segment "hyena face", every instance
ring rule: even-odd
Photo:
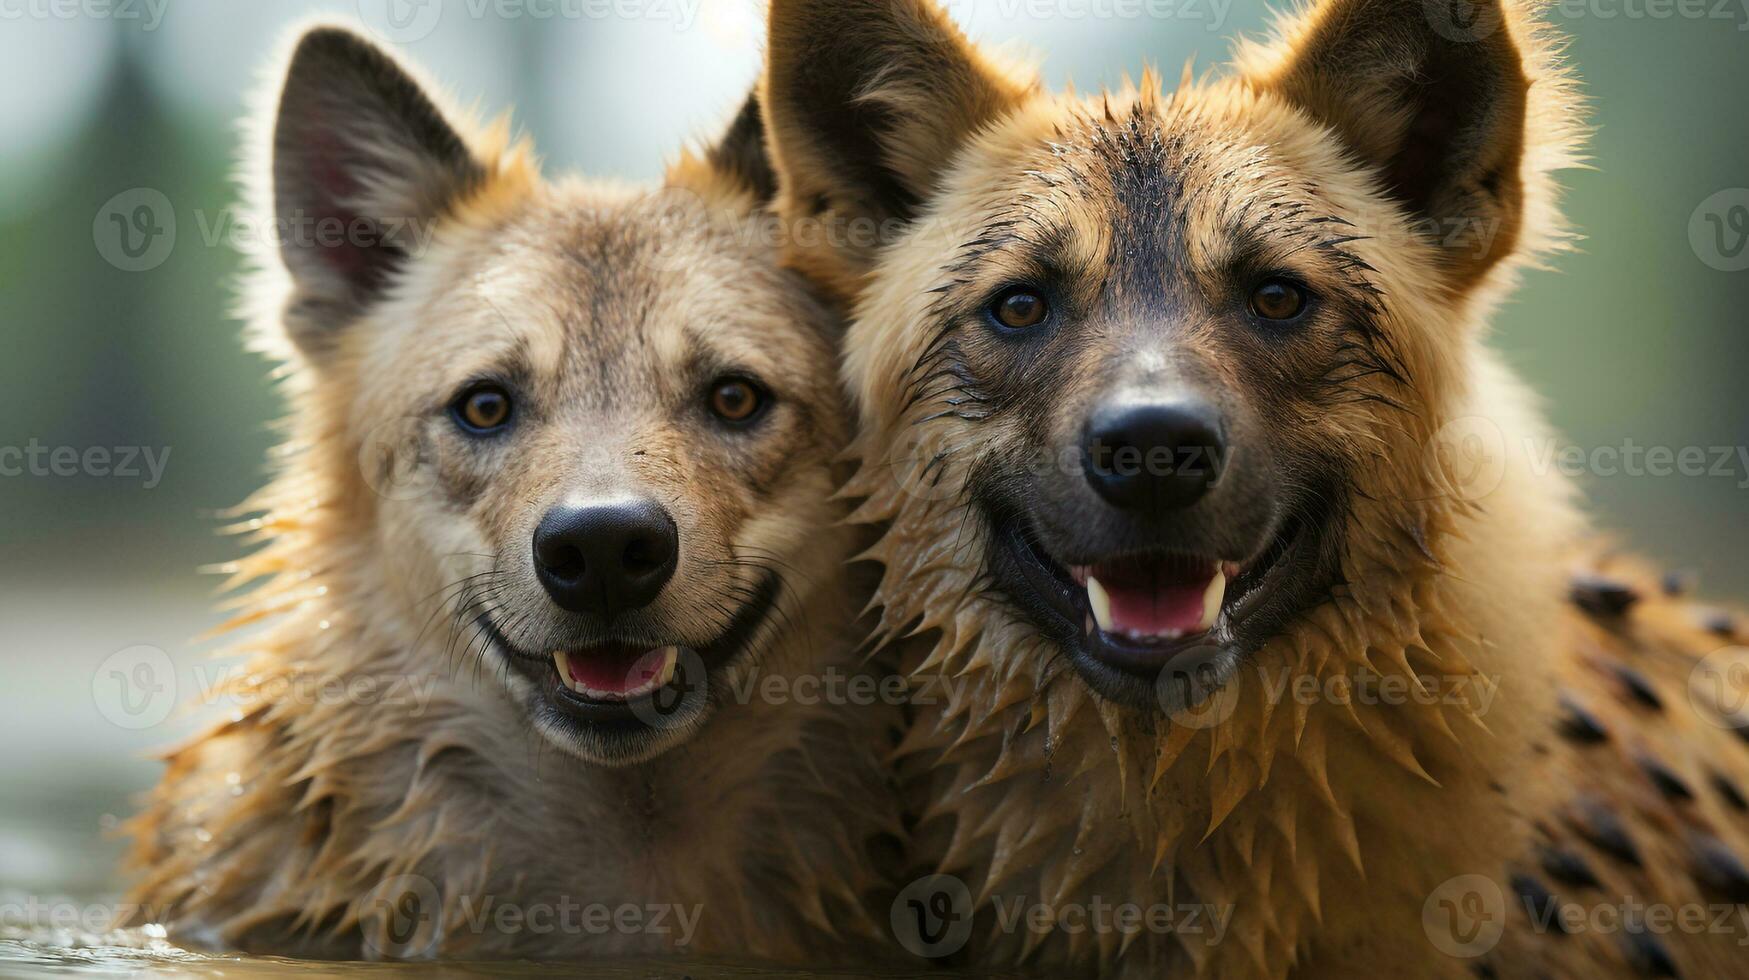
[[[352,34],[326,28],[306,35],[292,59],[274,130],[273,198],[284,226],[332,224],[345,235],[287,239],[282,254],[294,280],[285,322],[309,369],[309,405],[324,418],[313,440],[340,446],[353,462],[339,489],[359,511],[358,547],[383,567],[384,603],[440,657],[446,646],[432,637],[453,613],[447,665],[498,676],[546,738],[582,758],[607,764],[639,761],[685,739],[705,721],[725,671],[747,670],[810,584],[830,580],[836,553],[820,537],[833,520],[828,462],[844,440],[829,316],[798,277],[776,266],[756,204],[771,182],[761,163],[759,115],[752,103],[708,160],[683,160],[662,189],[634,191],[541,181],[516,151],[495,155],[457,131],[399,65]]]
[[[1369,498],[1422,493],[1422,439],[1447,403],[1462,336],[1459,311],[1519,234],[1523,76],[1501,11],[1483,4],[1469,34],[1436,20],[1419,0],[1334,0],[1274,50],[1251,50],[1241,77],[1161,95],[1148,76],[1137,89],[1086,100],[1048,97],[991,69],[942,16],[920,0],[858,5],[774,0],[767,100],[786,207],[792,216],[898,232],[869,249],[849,230],[796,263],[861,299],[849,341],[849,378],[868,428],[862,486],[894,523],[889,555],[909,570],[963,566],[958,589],[989,593],[1004,617],[1045,638],[1048,659],[1064,656],[1095,691],[1120,702],[1171,708],[1216,683],[1342,582],[1353,511]],[[883,492],[875,470],[915,474]]]

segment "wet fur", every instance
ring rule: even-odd
[[[865,556],[881,565],[879,633],[938,698],[920,706],[900,756],[920,813],[918,869],[962,876],[979,906],[968,957],[979,965],[1129,976],[1622,975],[1655,970],[1659,949],[1687,976],[1726,975],[1740,955],[1730,936],[1533,933],[1515,894],[1523,880],[1546,881],[1538,848],[1553,842],[1600,868],[1601,890],[1554,881],[1554,891],[1584,905],[1627,894],[1670,902],[1734,900],[1749,824],[1733,799],[1749,770],[1731,732],[1703,723],[1680,692],[1696,657],[1723,645],[1684,600],[1661,598],[1629,561],[1602,560],[1648,598],[1624,615],[1577,608],[1569,575],[1601,561],[1569,485],[1510,452],[1490,493],[1468,493],[1450,455],[1468,417],[1485,417],[1510,447],[1539,442],[1546,428],[1530,394],[1485,344],[1487,319],[1524,270],[1568,243],[1553,174],[1578,162],[1582,108],[1557,40],[1525,4],[1476,5],[1497,27],[1489,40],[1402,82],[1431,43],[1421,3],[1332,0],[1285,18],[1273,40],[1240,45],[1233,70],[1162,92],[1157,79],[1089,97],[1045,93],[1024,73],[996,69],[924,0],[857,3],[774,0],[766,105],[785,218],[800,223],[886,222],[879,245],[802,241],[789,260],[856,304],[845,369],[861,418],[855,518],[884,532]],[[1033,278],[1041,240],[1085,311],[1123,310],[1138,282],[1193,283],[1239,258],[1250,241],[1286,254],[1348,312],[1320,349],[1312,339],[1279,345],[1281,384],[1243,375],[1259,354],[1207,359],[1266,413],[1259,428],[1328,482],[1299,488],[1333,534],[1328,577],[1209,702],[1231,716],[1214,725],[1100,699],[986,574],[995,524],[978,504],[991,467],[1034,450],[1075,417],[1107,351],[1090,320],[1083,341],[1037,358],[999,352],[966,315],[1001,282]],[[1232,910],[1226,936],[997,930],[996,899],[1049,903],[1198,903]],[[1441,955],[1423,930],[1423,906],[1439,884],[1459,874],[1487,875],[1506,894],[1506,938],[1481,961]],[[1499,694],[1487,711],[1471,686],[1447,703],[1388,705],[1271,698],[1267,679],[1349,680],[1364,671],[1443,688],[1497,678]],[[1625,835],[1660,857],[1629,862],[1588,843],[1571,811],[1585,798],[1620,818]],[[1563,738],[1562,690],[1609,715],[1603,745]],[[1415,231],[1427,219],[1481,219],[1493,232],[1449,247]],[[1663,793],[1629,757],[1644,745],[1692,794]],[[1193,323],[1174,338],[1204,354],[1236,343]],[[1621,678],[1624,667],[1662,695],[1656,711]],[[1428,134],[1416,128],[1432,105],[1454,117]],[[1196,306],[1143,295],[1168,315]]]
[[[754,106],[705,154],[684,154],[657,188],[540,177],[527,148],[457,115],[410,71],[342,28],[317,28],[299,41],[284,102],[259,114],[280,139],[249,171],[263,215],[301,203],[431,217],[436,232],[425,252],[333,256],[293,250],[264,257],[244,296],[256,343],[278,361],[291,409],[272,482],[243,508],[242,532],[260,547],[233,567],[237,627],[262,625],[240,644],[248,665],[223,695],[231,716],[167,756],[168,770],[130,825],[135,901],[169,926],[171,938],[257,952],[344,958],[617,956],[678,953],[822,962],[844,957],[878,933],[863,904],[878,879],[869,839],[897,829],[879,761],[893,724],[881,709],[729,698],[734,684],[860,670],[852,624],[860,600],[841,569],[851,533],[839,526],[829,463],[848,437],[833,360],[838,325],[802,279],[780,268],[760,231],[769,182]],[[557,494],[632,487],[664,500],[692,542],[653,622],[695,644],[718,635],[763,574],[780,584],[777,605],[713,691],[715,711],[619,767],[579,758],[538,732],[523,704],[525,689],[488,650],[474,618],[489,612],[507,634],[537,645],[543,597],[526,568],[531,523]],[[469,928],[466,915],[489,901],[526,908],[563,903],[699,906],[698,934],[589,933]],[[455,386],[491,370],[511,374],[527,394],[511,448],[466,442],[443,409]],[[757,438],[724,438],[695,417],[712,370],[756,369],[781,399]],[[345,199],[324,197],[326,170],[267,170],[344,130],[355,161],[387,161]],[[400,477],[425,481],[419,494],[382,493],[383,427],[410,426],[423,452]],[[403,695],[399,705],[276,696],[284,684],[378,681]],[[343,76],[355,93],[329,105],[323,93]],[[404,912],[425,918],[412,935],[390,929]]]

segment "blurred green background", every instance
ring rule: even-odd
[[[166,463],[160,483],[122,476],[0,475],[0,743],[8,746],[0,811],[0,889],[105,889],[115,846],[91,843],[100,827],[156,773],[142,753],[188,727],[183,718],[135,729],[104,714],[103,666],[114,653],[144,643],[187,665],[207,649],[191,639],[213,621],[197,566],[234,556],[211,516],[259,486],[276,403],[263,361],[244,352],[229,309],[239,258],[222,235],[234,194],[237,125],[260,68],[290,24],[322,12],[362,19],[487,115],[512,106],[551,169],[650,178],[685,137],[711,133],[740,102],[759,65],[761,12],[751,0],[460,0],[439,5],[401,0],[0,0],[0,447],[148,447]],[[1705,590],[1721,597],[1749,595],[1749,472],[1734,448],[1749,445],[1748,338],[1741,311],[1749,307],[1749,250],[1737,237],[1749,218],[1749,0],[1691,18],[1636,0],[1591,0],[1555,9],[1595,107],[1594,169],[1568,175],[1570,209],[1588,239],[1553,272],[1535,273],[1498,322],[1498,342],[1546,397],[1554,423],[1578,447],[1729,447],[1734,462],[1723,476],[1594,475],[1582,481],[1600,521],[1661,562],[1700,571]],[[1249,0],[1186,0],[1150,6],[1123,0],[960,0],[949,5],[977,39],[1041,53],[1050,83],[1094,87],[1155,63],[1172,79],[1183,62],[1220,63],[1234,33],[1259,31],[1267,12]],[[143,188],[161,193],[177,224],[173,246],[148,270],[118,253],[112,199]]]

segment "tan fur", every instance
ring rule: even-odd
[[[173,938],[253,951],[347,958],[736,955],[816,962],[839,958],[877,933],[863,903],[881,877],[867,850],[871,836],[898,830],[878,762],[891,722],[880,707],[730,695],[734,685],[859,671],[851,625],[859,599],[840,570],[850,533],[838,527],[829,464],[847,436],[833,362],[834,321],[799,279],[777,267],[755,191],[736,175],[688,153],[651,189],[542,178],[524,146],[509,147],[504,128],[463,127],[463,139],[485,177],[443,212],[428,250],[411,259],[382,299],[330,334],[284,333],[299,285],[269,256],[246,297],[259,342],[280,357],[291,410],[272,483],[246,504],[240,531],[261,547],[232,567],[232,587],[251,583],[230,626],[266,624],[242,643],[248,667],[223,694],[231,716],[168,756],[169,770],[130,826],[139,881],[130,899],[165,916]],[[543,597],[526,569],[530,528],[547,502],[566,492],[633,488],[656,494],[683,528],[682,565],[660,602],[681,642],[706,643],[722,627],[755,568],[780,567],[784,584],[776,611],[711,692],[722,697],[709,720],[658,745],[653,758],[620,767],[595,763],[535,730],[522,704],[527,682],[512,678],[471,621],[482,609],[499,614],[511,635],[541,614]],[[528,420],[509,451],[487,458],[458,442],[440,406],[471,374],[509,360],[530,374]],[[689,422],[699,356],[725,358],[765,379],[780,399],[758,437],[726,443]],[[699,919],[687,945],[672,914],[666,935],[648,931],[562,929],[475,927],[468,918],[506,904],[534,916],[594,904],[679,906]],[[385,492],[376,440],[403,423],[415,425],[424,493]],[[421,692],[422,704],[373,704],[342,696],[285,696],[375,682]],[[463,584],[493,568],[491,589]]]
[[[1679,826],[1699,829],[1739,856],[1749,852],[1749,824],[1703,784],[1711,770],[1740,785],[1749,770],[1729,734],[1697,722],[1679,691],[1696,655],[1721,644],[1688,624],[1691,608],[1667,601],[1625,621],[1594,622],[1567,602],[1569,573],[1590,551],[1570,486],[1511,452],[1489,493],[1470,493],[1450,454],[1469,417],[1485,418],[1509,448],[1539,442],[1546,430],[1531,396],[1485,344],[1485,319],[1526,266],[1567,243],[1552,174],[1576,162],[1579,102],[1555,40],[1522,4],[1508,4],[1502,30],[1528,84],[1514,129],[1483,150],[1485,161],[1519,156],[1498,185],[1506,211],[1485,255],[1436,255],[1355,150],[1401,122],[1382,104],[1342,118],[1292,67],[1314,41],[1349,24],[1397,14],[1367,0],[1332,0],[1286,20],[1272,43],[1242,45],[1234,73],[1160,93],[1157,80],[1090,98],[1054,96],[990,75],[970,52],[928,92],[872,76],[856,98],[899,107],[881,122],[894,144],[935,146],[935,169],[910,183],[919,203],[881,249],[796,249],[795,262],[828,283],[858,285],[845,371],[861,413],[855,519],[885,531],[866,556],[882,564],[880,638],[903,649],[917,683],[951,696],[922,706],[901,752],[922,795],[923,868],[962,876],[979,905],[970,954],[979,964],[1135,976],[1433,975],[1586,976],[1627,972],[1626,937],[1532,934],[1507,875],[1536,869],[1536,844],[1573,835],[1557,815],[1585,790],[1606,798],[1657,860],[1609,864],[1602,891],[1554,890],[1581,905],[1627,895],[1675,903],[1707,900]],[[938,298],[998,283],[1016,272],[989,228],[1007,220],[1052,229],[1089,269],[1129,243],[1114,238],[1104,173],[1154,147],[1187,189],[1175,215],[1192,271],[1218,265],[1226,230],[1269,208],[1297,206],[1347,219],[1363,237],[1337,246],[1382,297],[1382,321],[1410,390],[1371,378],[1363,391],[1412,401],[1400,412],[1366,398],[1297,422],[1295,438],[1352,452],[1355,500],[1342,547],[1343,586],[1296,618],[1204,705],[1172,719],[1102,701],[984,581],[985,532],[963,494],[975,464],[1021,443],[1014,423],[952,411],[952,383],[917,394],[917,369],[941,334]],[[966,42],[920,0],[858,5],[856,15],[806,0],[774,0],[772,68],[765,92],[787,218],[800,222],[852,196],[842,161],[815,150],[826,123],[798,132],[785,102],[808,103],[812,78],[794,67],[846,29],[836,18],[930,24],[916,48],[937,52]],[[1650,742],[1701,797],[1688,805],[1661,800],[1603,750],[1557,749],[1558,691],[1579,684],[1587,700],[1618,705],[1623,694],[1586,665],[1622,661],[1656,672],[1666,711],[1611,708],[1616,745]],[[1050,905],[1190,902],[1231,911],[1226,935],[999,930],[996,903],[1017,897]],[[1423,907],[1442,881],[1483,874],[1506,892],[1507,938],[1481,962],[1440,954],[1423,925]],[[1321,694],[1308,703],[1271,695],[1274,682],[1304,680],[1336,692],[1364,671],[1460,694],[1445,703],[1369,704]],[[1684,975],[1726,975],[1738,954],[1730,936],[1662,937]],[[1498,682],[1498,697],[1485,706],[1475,681]],[[942,103],[978,106],[968,124]]]

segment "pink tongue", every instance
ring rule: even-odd
[[[1109,596],[1112,628],[1114,632],[1131,632],[1143,634],[1160,634],[1168,631],[1189,632],[1199,628],[1203,612],[1203,600],[1212,572],[1199,583],[1162,583],[1156,586],[1143,586],[1108,584],[1101,580]]]
[[[623,693],[648,684],[659,674],[663,664],[662,650],[644,650],[620,647],[581,650],[571,653],[568,658],[569,672],[572,680],[592,690],[614,693]]]

